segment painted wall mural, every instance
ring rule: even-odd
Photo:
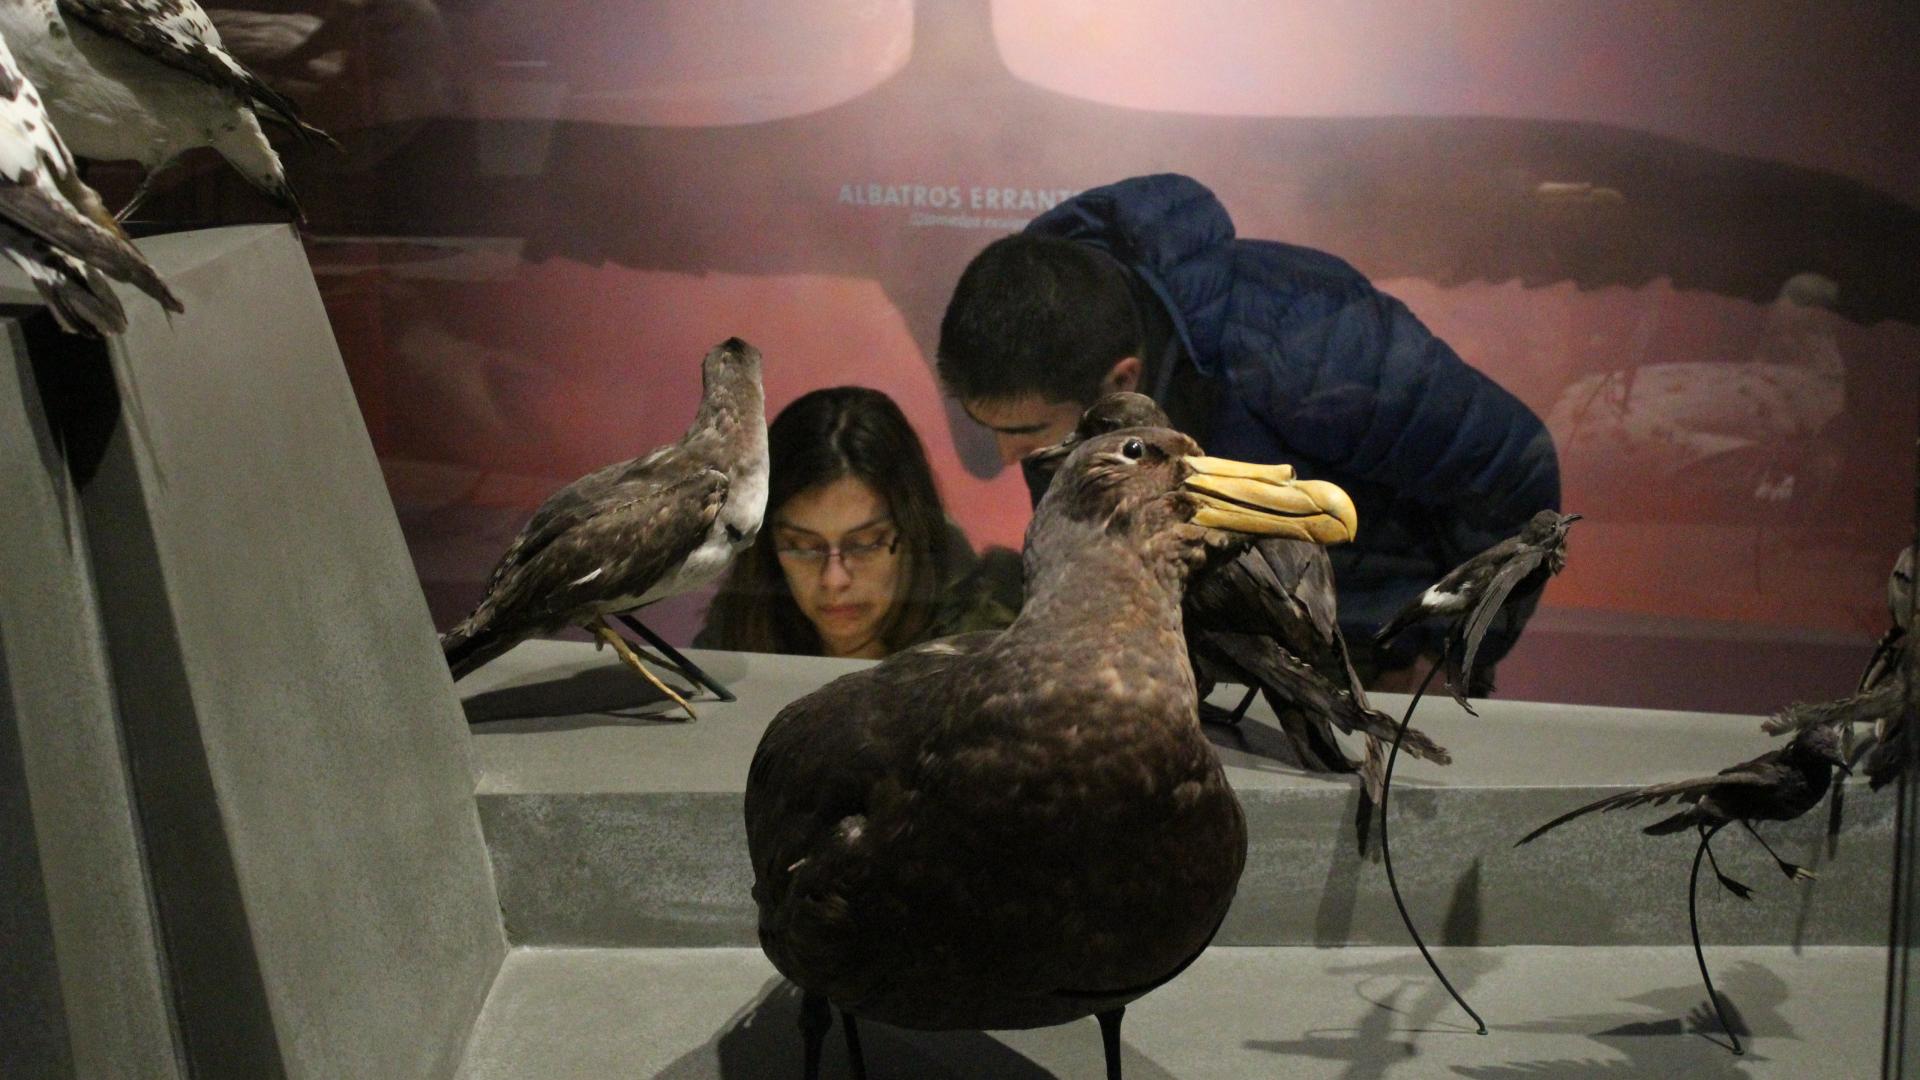
[[[309,250],[436,616],[447,621],[473,600],[492,559],[546,492],[584,471],[676,436],[692,412],[704,348],[735,333],[764,347],[770,409],[818,386],[860,382],[894,395],[924,437],[950,509],[976,545],[1017,545],[1026,517],[1024,486],[936,387],[930,355],[948,290],[975,250],[1074,192],[1139,172],[1184,171],[1216,190],[1245,234],[1322,247],[1352,262],[1548,421],[1562,453],[1567,507],[1585,512],[1572,563],[1502,673],[1502,693],[1539,698],[1750,711],[1843,689],[1884,621],[1884,576],[1911,525],[1920,393],[1920,84],[1920,12],[1796,4],[1368,2],[860,0],[538,5],[508,0],[385,0],[319,5],[260,3],[214,14],[237,50],[296,93],[348,149],[290,154],[309,197]],[[157,198],[187,213],[272,216],[218,170],[183,170]],[[683,640],[699,622],[697,599],[661,620]]]

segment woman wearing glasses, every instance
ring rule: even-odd
[[[975,562],[964,536],[946,519],[921,442],[895,403],[882,392],[860,387],[839,387],[809,392],[786,407],[769,425],[770,480],[765,524],[754,544],[737,558],[712,605],[696,646],[747,651],[876,658],[935,636],[1010,622],[1014,611],[969,587]]]

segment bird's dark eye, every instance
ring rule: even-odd
[[[1144,454],[1145,448],[1143,443],[1140,439],[1134,438],[1127,441],[1122,448],[1122,455],[1131,460],[1139,460]]]

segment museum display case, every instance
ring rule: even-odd
[[[8,379],[0,380],[0,535],[17,564],[0,582],[0,828],[9,833],[0,921],[21,975],[0,992],[0,1076],[802,1077],[804,1028],[828,1075],[1009,1076],[1910,1077],[1920,1068],[1913,996],[1920,781],[1911,777],[1913,546],[1920,542],[1920,13],[1894,7],[1505,4],[833,0],[528,7],[469,0],[230,0],[195,15],[112,0],[62,0],[52,13],[113,77],[89,85],[34,14],[0,18],[13,157],[0,210]],[[1046,954],[1151,956],[1175,936],[1141,906],[1098,924],[1098,897],[1202,872],[1152,847],[1142,808],[1219,779],[1247,835],[1208,947],[1070,1007],[946,1012],[912,996],[929,954],[1016,966]],[[1074,772],[1087,724],[1131,760],[1198,754],[1203,774]],[[822,939],[794,930],[826,892],[857,915]],[[966,851],[954,911],[922,871]],[[1125,439],[1141,416],[1195,440]],[[68,110],[109,83],[104,125]],[[1006,926],[1066,926],[1013,948]],[[934,855],[882,843],[940,834]]]

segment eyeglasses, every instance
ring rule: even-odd
[[[857,543],[839,545],[791,544],[776,544],[775,552],[782,562],[797,568],[811,570],[823,570],[827,563],[837,555],[848,574],[855,574],[896,554],[901,538],[898,531],[893,531],[886,538]]]

